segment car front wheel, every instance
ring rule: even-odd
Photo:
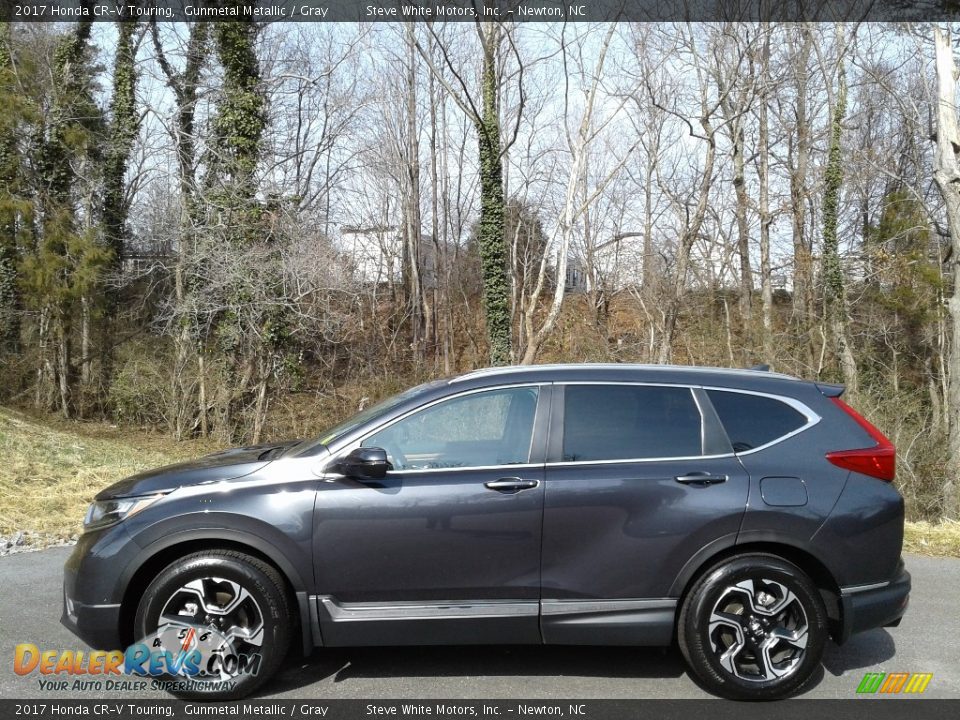
[[[212,550],[191,554],[170,564],[150,583],[140,601],[135,618],[135,630],[141,654],[152,652],[152,656],[139,665],[146,671],[154,663],[150,676],[161,672],[171,694],[184,699],[215,700],[237,699],[248,695],[275,673],[286,654],[290,638],[291,608],[283,580],[275,568],[257,558],[231,550]]]
[[[689,667],[708,690],[726,698],[745,700],[773,700],[795,695],[810,682],[819,666],[828,633],[826,611],[817,588],[799,567],[773,555],[757,553],[731,558],[712,568],[697,581],[686,597],[678,622],[678,642]]]

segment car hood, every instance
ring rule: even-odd
[[[95,499],[99,501],[172,490],[181,487],[201,484],[206,482],[228,480],[246,476],[266,466],[280,452],[268,453],[272,449],[291,447],[299,441],[290,441],[281,443],[272,443],[228,449],[207,455],[200,458],[146,471],[121,480],[98,493]]]

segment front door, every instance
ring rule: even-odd
[[[338,476],[327,476],[318,493],[314,533],[316,582],[321,594],[316,599],[323,641],[326,645],[538,642],[539,584],[544,475],[543,460],[550,386],[525,385],[468,392],[435,402],[372,432],[359,444],[386,449],[393,468],[380,482],[369,483]]]
[[[746,508],[749,479],[733,452],[702,390],[688,387],[629,384],[571,384],[554,386],[554,410],[546,476],[543,553],[543,636],[546,643],[670,644],[677,602],[672,586],[686,564],[710,543],[734,541]]]

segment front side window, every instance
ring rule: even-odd
[[[446,400],[413,414],[366,438],[361,444],[366,447],[379,447],[385,449],[395,470],[454,468],[520,464],[529,462],[538,394],[537,387],[517,387],[478,392]]]
[[[564,412],[563,461],[590,461],[698,456],[702,454],[701,416],[690,388],[622,385],[568,385],[565,389]]]

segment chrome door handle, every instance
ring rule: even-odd
[[[539,484],[539,480],[526,480],[516,477],[506,477],[484,483],[485,488],[505,493],[514,493],[522,490],[536,488]]]
[[[703,485],[709,485],[723,483],[728,480],[728,475],[716,475],[705,472],[694,472],[683,475],[679,475],[674,478],[676,482],[684,484]]]

